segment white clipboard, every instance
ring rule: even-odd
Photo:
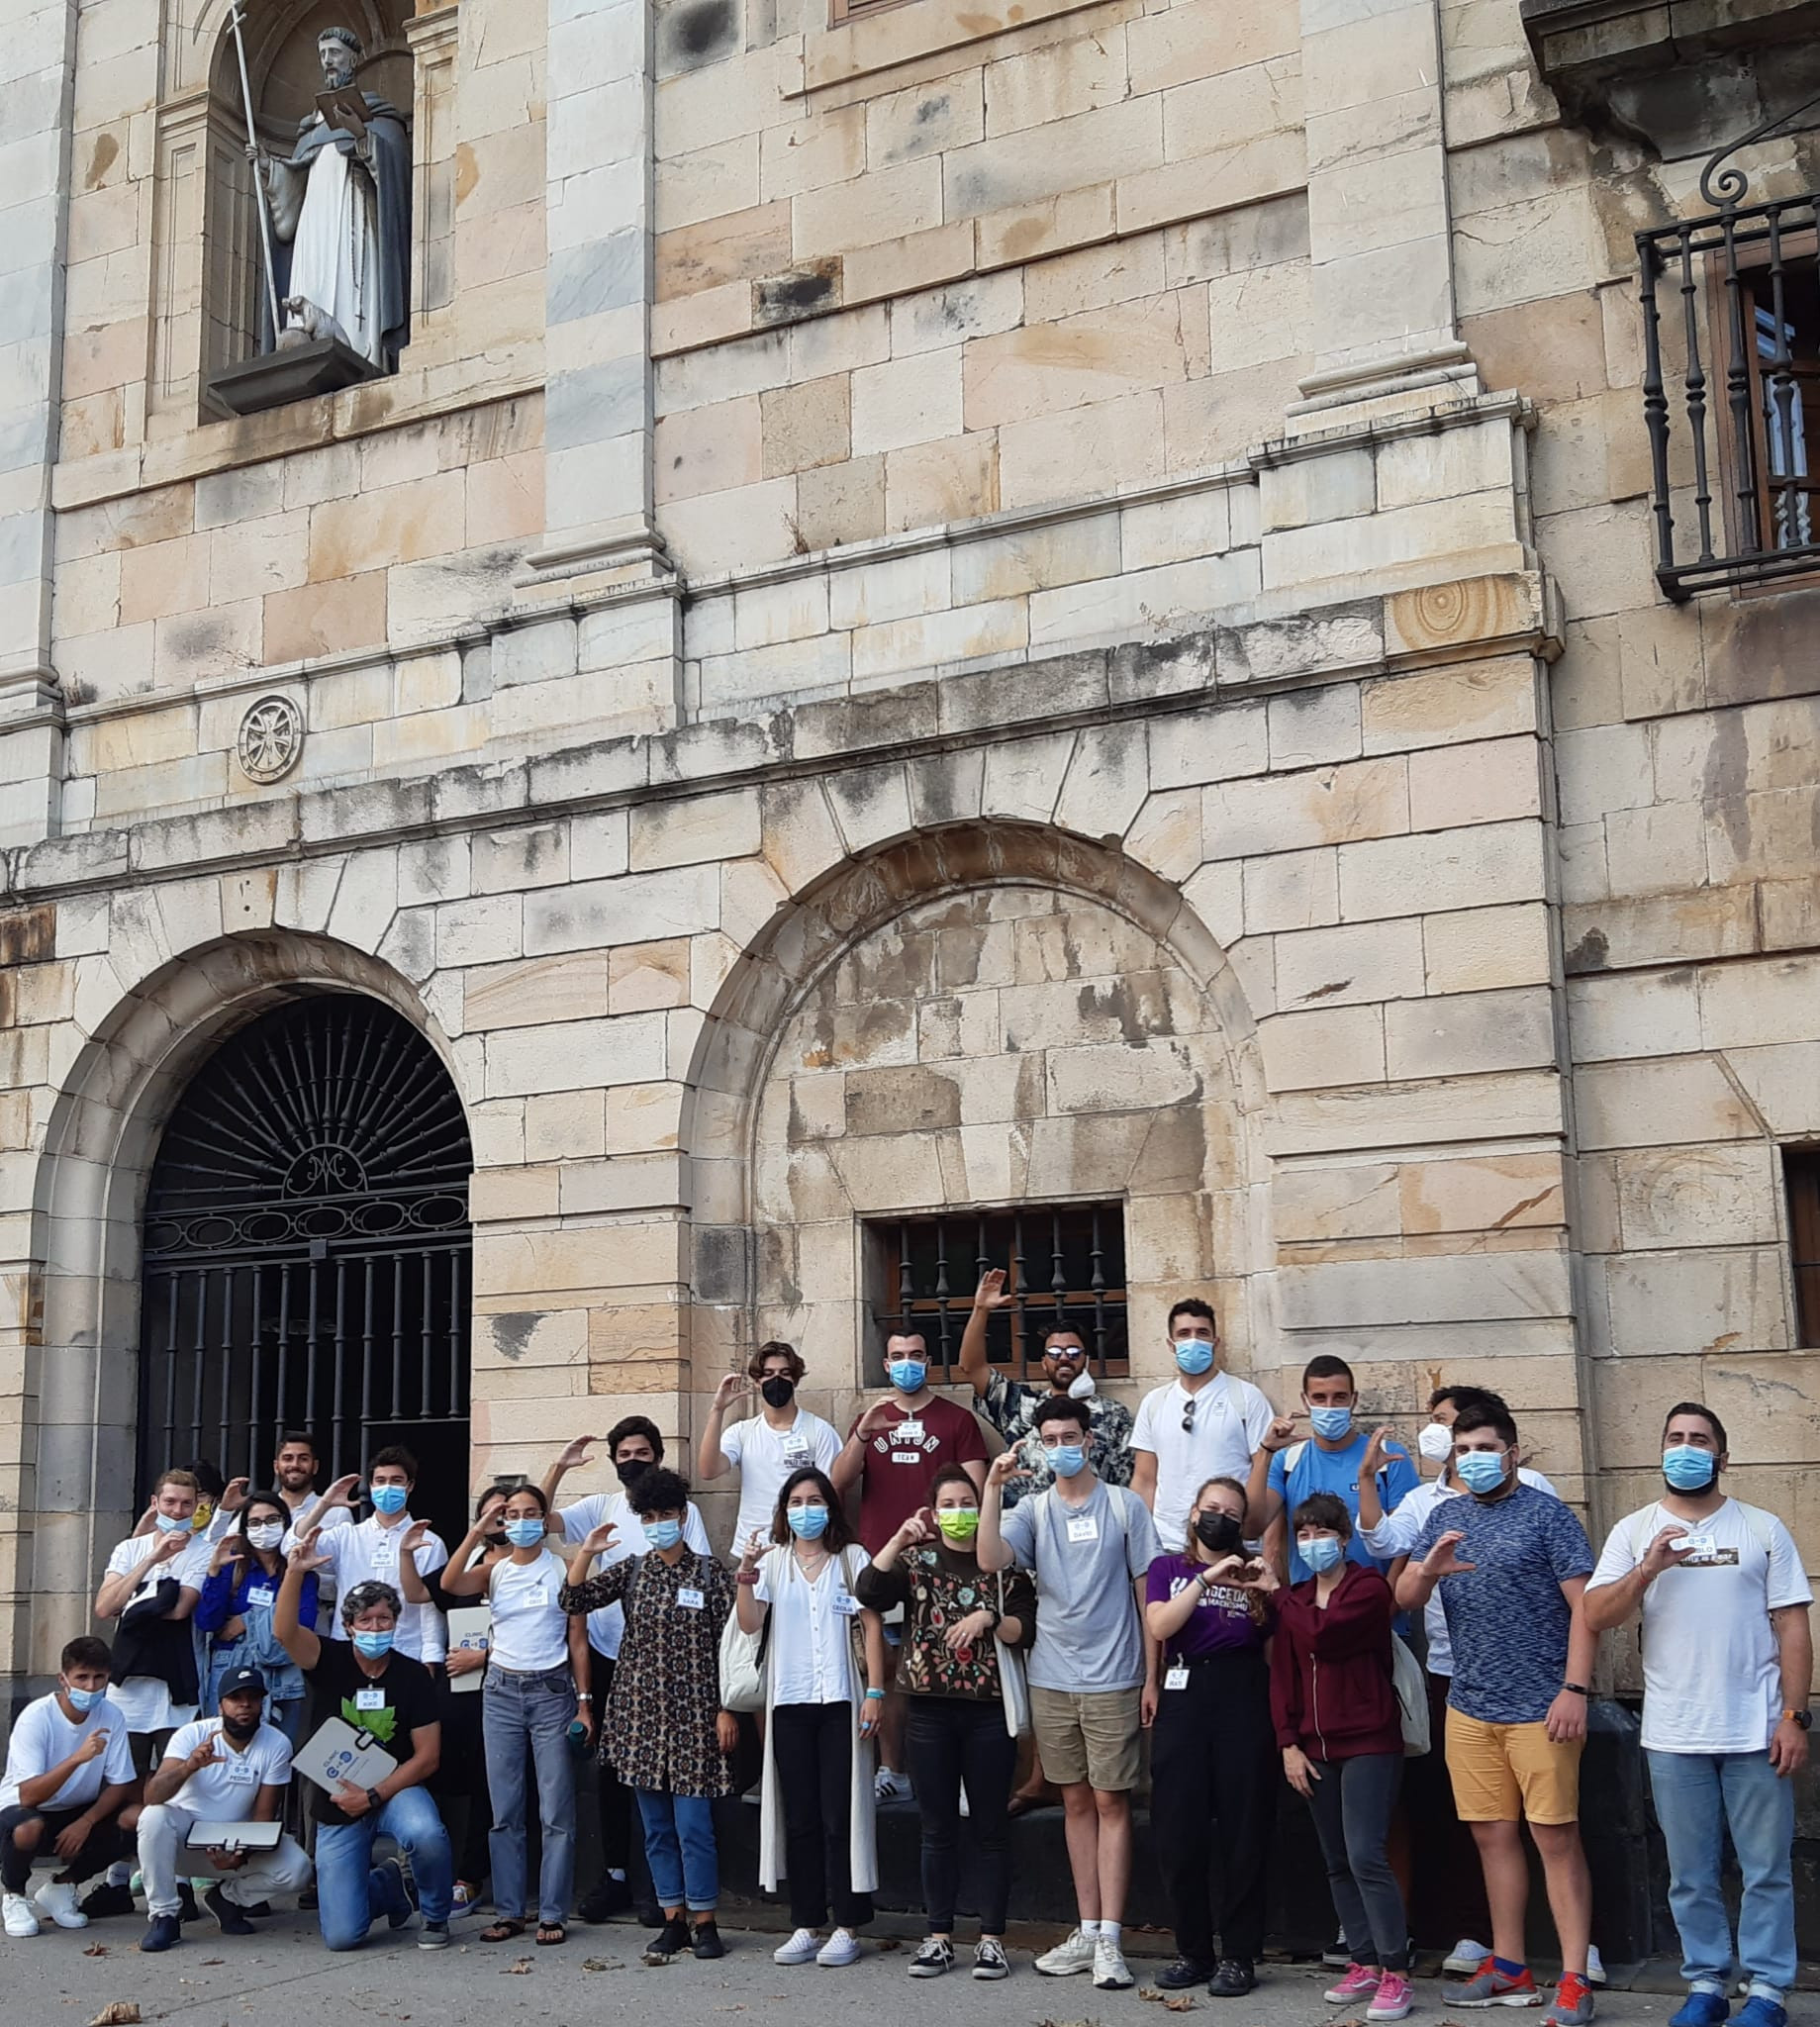
[[[185,1841],[187,1850],[207,1852],[215,1850],[260,1852],[275,1851],[284,1831],[280,1821],[239,1821],[234,1822],[199,1820],[192,1824]]]
[[[358,1731],[339,1716],[331,1716],[293,1755],[293,1769],[332,1794],[343,1783],[362,1789],[376,1786],[398,1768],[399,1762],[366,1731]]]
[[[449,1651],[489,1651],[491,1636],[491,1614],[489,1605],[478,1604],[451,1607],[446,1615]],[[450,1694],[479,1692],[484,1684],[486,1669],[476,1669],[458,1676],[447,1676],[446,1686]]]

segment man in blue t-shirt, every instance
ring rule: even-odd
[[[1398,1605],[1419,1612],[1439,1586],[1456,1671],[1448,1698],[1446,1758],[1460,1819],[1470,1824],[1480,1852],[1492,1923],[1492,1954],[1475,1979],[1443,1989],[1450,2007],[1535,2004],[1540,1997],[1523,1956],[1528,1878],[1521,1824],[1526,1818],[1540,1854],[1563,1961],[1562,1978],[1544,2027],[1585,2027],[1594,2014],[1587,1975],[1591,1885],[1579,1833],[1579,1773],[1597,1639],[1583,1613],[1583,1592],[1594,1562],[1584,1529],[1565,1503],[1520,1482],[1516,1425],[1503,1403],[1484,1398],[1460,1408],[1453,1426],[1455,1471],[1466,1492],[1435,1506],[1418,1536],[1396,1590]]]
[[[1302,1399],[1312,1434],[1297,1441],[1293,1420],[1283,1416],[1273,1422],[1252,1462],[1248,1492],[1248,1515],[1253,1529],[1265,1538],[1267,1558],[1280,1566],[1287,1547],[1290,1583],[1300,1583],[1312,1575],[1293,1541],[1287,1541],[1283,1516],[1318,1491],[1339,1496],[1355,1524],[1346,1546],[1349,1559],[1363,1566],[1382,1568],[1365,1545],[1359,1521],[1359,1476],[1372,1439],[1354,1424],[1358,1389],[1350,1366],[1338,1356],[1322,1355],[1308,1362],[1302,1377]],[[1420,1485],[1419,1475],[1407,1452],[1393,1441],[1383,1445],[1384,1463],[1376,1474],[1383,1512],[1391,1512],[1405,1496]]]

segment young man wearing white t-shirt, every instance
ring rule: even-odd
[[[333,1577],[335,1594],[343,1597],[362,1585],[375,1582],[400,1589],[399,1548],[415,1524],[408,1508],[419,1471],[415,1455],[401,1446],[389,1446],[374,1454],[367,1471],[374,1514],[367,1520],[331,1529],[330,1517],[336,1508],[347,1508],[358,1479],[352,1474],[336,1481],[314,1506],[293,1524],[292,1541],[308,1540],[315,1533],[314,1548]],[[432,1604],[406,1603],[396,1627],[396,1649],[400,1654],[433,1667],[446,1659],[446,1628],[442,1613]],[[437,1534],[426,1531],[412,1556],[420,1576],[442,1569],[448,1562],[448,1549]],[[338,1614],[329,1614],[329,1636],[345,1640],[348,1636]]]
[[[1181,1554],[1187,1547],[1187,1520],[1197,1492],[1210,1477],[1225,1476],[1247,1483],[1252,1462],[1275,1418],[1270,1401],[1257,1387],[1220,1369],[1217,1325],[1210,1305],[1195,1297],[1177,1303],[1169,1311],[1168,1334],[1179,1378],[1144,1397],[1130,1437],[1133,1460],[1131,1487],[1150,1508],[1163,1549]]]
[[[112,1659],[105,1641],[82,1635],[63,1648],[56,1690],[26,1705],[12,1727],[0,1788],[0,1909],[7,1937],[25,1939],[39,1934],[41,1916],[68,1929],[87,1926],[88,1917],[76,1905],[76,1886],[131,1850],[130,1832],[139,1812],[132,1800],[138,1780],[125,1719],[107,1697]],[[40,1851],[56,1854],[62,1868],[29,1899],[29,1874]]]
[[[758,1346],[743,1373],[724,1374],[717,1391],[698,1447],[698,1484],[712,1483],[733,1469],[739,1472],[739,1499],[732,1537],[735,1556],[756,1533],[769,1542],[781,1487],[795,1471],[811,1465],[829,1475],[843,1441],[832,1425],[797,1403],[795,1395],[807,1368],[799,1353],[788,1343],[773,1341]],[[728,1427],[723,1424],[728,1409],[757,1393],[761,1411]]]
[[[595,1560],[593,1574],[648,1549],[642,1525],[625,1493],[648,1470],[663,1463],[664,1440],[654,1421],[632,1414],[616,1423],[604,1440],[622,1490],[591,1494],[553,1513],[567,1545],[574,1548],[605,1523],[617,1529],[611,1548]],[[626,1874],[630,1858],[631,1796],[608,1760],[597,1760],[597,1800],[604,1868],[600,1882],[582,1897],[576,1912],[584,1922],[603,1922],[633,1904]],[[595,1710],[605,1713],[623,1633],[622,1607],[615,1603],[587,1615]],[[541,1489],[553,1509],[559,1485],[568,1472],[589,1462],[588,1449],[603,1438],[583,1435],[565,1446],[544,1478]],[[685,1508],[684,1541],[693,1552],[706,1557],[713,1551],[699,1510],[692,1499]],[[646,1926],[659,1927],[662,1915],[651,1906],[641,1906],[637,1915]]]
[[[150,1923],[138,1948],[144,1953],[162,1953],[182,1940],[177,1869],[193,1825],[278,1821],[291,1780],[291,1747],[281,1732],[261,1720],[268,1686],[259,1670],[243,1667],[224,1678],[219,1694],[220,1715],[181,1727],[147,1785],[138,1827],[139,1853]],[[207,1860],[218,1878],[203,1899],[224,1934],[244,1935],[256,1932],[244,1910],[278,1893],[300,1890],[311,1879],[310,1861],[294,1841],[283,1835],[270,1853],[212,1849]]]
[[[1685,1401],[1669,1412],[1663,1434],[1664,1496],[1614,1527],[1586,1587],[1584,1614],[1594,1633],[1641,1615],[1644,1682],[1642,1739],[1670,1866],[1670,1906],[1679,1934],[1689,1994],[1670,2027],[1717,2027],[1728,2018],[1730,1984],[1740,1968],[1752,1982],[1736,2020],[1743,2027],[1786,2027],[1785,1999],[1797,1970],[1792,1872],[1793,1778],[1807,1762],[1813,1657],[1809,1610],[1813,1595],[1793,1540],[1780,1519],[1727,1496],[1720,1482],[1729,1462],[1725,1428],[1710,1408]],[[1744,1882],[1736,1948],[1721,1887],[1724,1830],[1729,1829]]]
[[[199,1496],[197,1480],[185,1471],[169,1471],[159,1478],[153,1492],[154,1531],[123,1540],[112,1552],[94,1604],[97,1618],[121,1622],[116,1636],[115,1675],[109,1698],[124,1717],[141,1777],[147,1773],[159,1744],[176,1728],[196,1717],[200,1689],[193,1633],[188,1623],[199,1599],[212,1550],[206,1540],[192,1534],[192,1523]],[[177,1586],[173,1600],[161,1611],[153,1610],[167,1581]]]

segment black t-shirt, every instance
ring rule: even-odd
[[[311,1734],[333,1716],[367,1734],[401,1765],[414,1757],[416,1730],[441,1721],[432,1676],[424,1664],[394,1651],[378,1677],[368,1677],[349,1643],[323,1638],[318,1665],[304,1673],[313,1692]],[[319,1822],[344,1824],[351,1820],[335,1803],[331,1792],[311,1782],[311,1816]],[[378,1694],[379,1702],[361,1707],[362,1692]]]

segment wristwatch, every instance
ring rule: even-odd
[[[1585,1686],[1570,1682],[1563,1684],[1564,1690],[1579,1695],[1583,1698],[1588,1698],[1590,1693],[1589,1689]]]
[[[365,1791],[370,1809],[376,1812],[381,1810],[384,1805],[383,1799],[376,1788],[368,1787]]]
[[[1792,1720],[1804,1731],[1810,1730],[1813,1720],[1813,1714],[1810,1708],[1786,1708],[1781,1712],[1783,1720]]]

